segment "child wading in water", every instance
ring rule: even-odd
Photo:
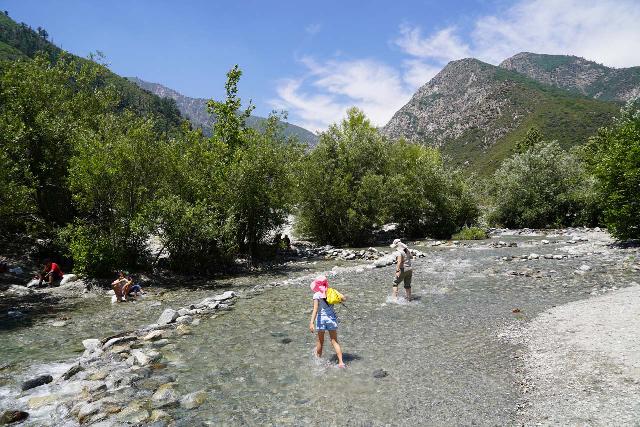
[[[310,321],[309,328],[312,333],[317,331],[317,339],[315,353],[316,357],[321,357],[324,343],[325,331],[329,332],[331,343],[336,353],[338,360],[338,367],[344,368],[343,357],[340,345],[337,340],[337,317],[333,308],[326,300],[326,294],[329,287],[328,281],[325,276],[319,276],[311,283],[311,289],[314,293],[313,298],[313,311]]]

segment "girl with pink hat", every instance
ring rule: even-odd
[[[317,330],[317,338],[315,352],[316,357],[321,357],[324,343],[325,331],[329,332],[331,343],[336,353],[338,360],[338,367],[344,368],[342,351],[337,339],[337,332],[338,322],[336,314],[332,306],[327,301],[326,296],[329,285],[326,276],[318,276],[311,284],[311,289],[314,293],[313,298],[313,310],[309,326],[310,331],[313,333]]]

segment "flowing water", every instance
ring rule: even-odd
[[[389,297],[393,267],[360,270],[330,276],[330,283],[350,298],[345,305],[337,308],[340,325],[338,334],[348,368],[338,370],[328,338],[321,360],[312,355],[315,336],[308,329],[312,301],[308,283],[284,285],[238,301],[233,310],[202,321],[190,335],[177,337],[161,351],[168,366],[165,370],[175,376],[179,390],[184,394],[203,389],[209,394],[206,403],[194,410],[174,409],[172,415],[179,425],[298,425],[302,424],[373,425],[402,424],[419,425],[502,425],[515,423],[520,400],[518,346],[500,337],[505,329],[526,321],[552,306],[587,297],[594,291],[624,286],[637,279],[637,273],[625,264],[625,254],[605,249],[600,255],[583,249],[581,257],[559,260],[545,259],[504,261],[501,257],[537,252],[563,254],[567,246],[563,242],[539,247],[540,238],[512,237],[518,248],[490,248],[484,243],[471,248],[451,247],[423,248],[427,256],[415,261],[413,285],[415,301],[394,303]],[[121,304],[107,310],[96,301],[75,308],[72,323],[64,329],[42,326],[11,330],[0,335],[0,357],[22,366],[67,358],[77,351],[80,341],[153,321],[166,306],[195,300],[211,293],[204,290],[170,292],[160,306],[154,298],[133,304]],[[229,280],[229,288],[274,281],[274,276]],[[308,265],[310,273],[326,265]],[[583,263],[592,269],[576,272]],[[378,378],[381,369],[387,376]]]

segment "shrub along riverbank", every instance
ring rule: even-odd
[[[170,127],[160,114],[143,114],[135,109],[123,107],[126,94],[109,80],[110,72],[100,64],[63,55],[53,59],[42,55],[3,63],[0,72],[0,230],[3,239],[26,233],[51,240],[51,251],[72,261],[74,270],[94,275],[107,275],[117,268],[146,268],[152,257],[147,251],[149,236],[157,236],[169,255],[169,266],[176,271],[195,271],[227,264],[239,255],[257,259],[269,254],[272,233],[278,231],[291,213],[296,214],[299,233],[320,244],[366,245],[384,223],[395,222],[403,236],[448,238],[465,227],[477,225],[479,216],[490,224],[513,227],[550,227],[605,224],[620,238],[639,237],[640,203],[636,192],[640,179],[640,114],[631,103],[612,126],[599,132],[585,148],[568,152],[533,130],[518,146],[518,152],[506,161],[485,184],[450,167],[437,149],[384,138],[359,109],[350,109],[345,119],[320,134],[318,147],[306,152],[301,144],[283,134],[278,115],[274,113],[260,132],[245,126],[253,106],[244,110],[236,92],[242,72],[236,67],[227,73],[226,100],[209,102],[209,112],[217,117],[211,138],[184,122]]]

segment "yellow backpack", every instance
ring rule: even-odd
[[[326,294],[326,300],[328,304],[332,305],[340,303],[343,301],[344,297],[340,292],[333,288],[328,288]]]

